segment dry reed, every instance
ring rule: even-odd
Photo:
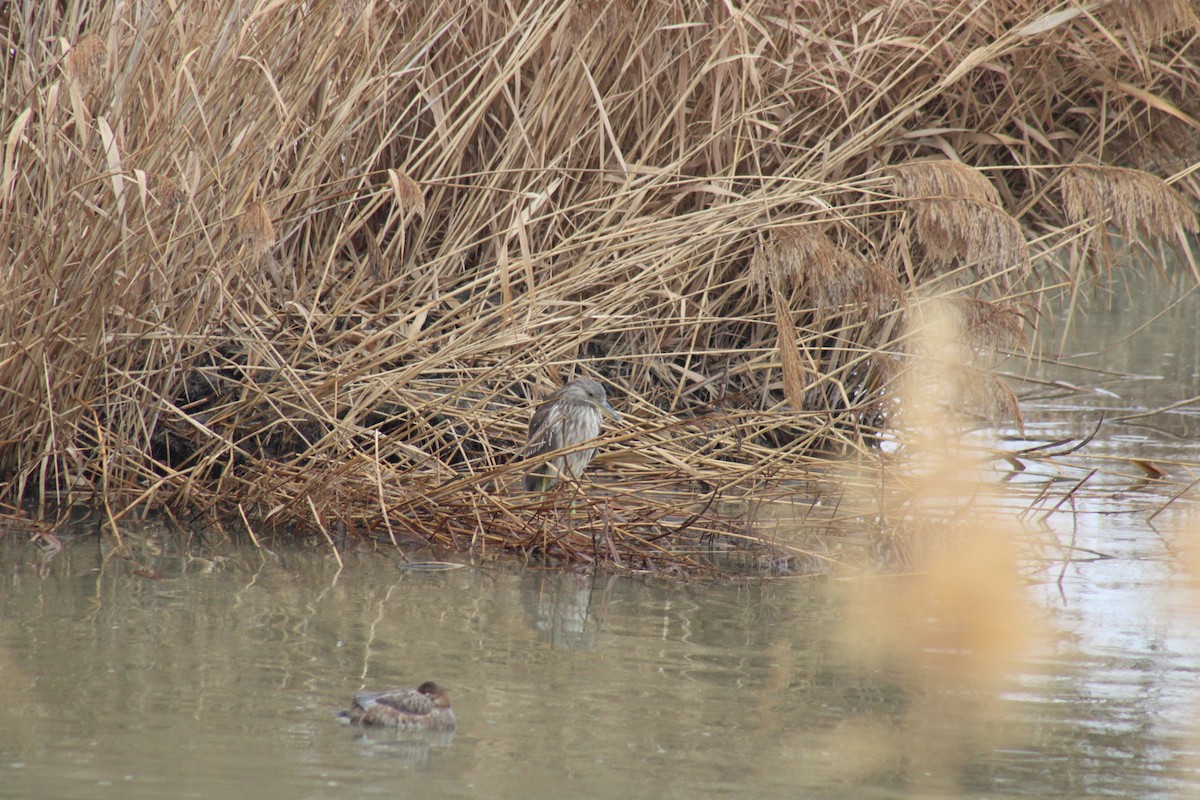
[[[4,314],[0,318],[0,482],[9,501],[106,502],[116,523],[133,510],[157,509],[366,534],[423,539],[477,553],[516,550],[635,569],[709,565],[714,552],[751,551],[778,565],[797,549],[759,534],[751,503],[796,493],[831,450],[868,454],[892,415],[894,378],[919,357],[902,323],[908,296],[935,292],[1001,307],[1046,291],[1033,265],[1050,262],[1084,223],[1168,240],[1196,223],[1168,185],[1117,168],[1106,142],[1148,142],[1198,94],[1200,53],[1172,2],[1148,13],[1063,14],[1015,0],[973,6],[755,0],[738,8],[699,0],[246,4],[202,0],[178,7],[99,0],[58,4],[13,0],[0,10],[6,60],[0,107]],[[534,394],[579,373],[604,379],[626,422],[608,433],[578,499],[543,501],[518,494],[520,444]],[[962,318],[980,348],[1023,343],[1027,319],[977,308]],[[1061,174],[1066,217],[1048,201]],[[990,391],[983,411],[1014,410]],[[1189,170],[1176,186],[1194,194]]]

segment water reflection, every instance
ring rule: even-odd
[[[450,747],[456,734],[452,731],[407,731],[378,727],[354,729],[353,739],[364,747],[364,753],[368,755],[389,757],[416,763],[425,763],[438,749]]]
[[[538,639],[556,649],[589,650],[594,648],[596,634],[605,617],[607,593],[618,579],[614,576],[607,577],[571,572],[562,574],[540,573],[531,570],[521,581],[531,626],[539,633]]]

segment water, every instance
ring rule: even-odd
[[[1188,556],[1195,524],[1190,507],[1180,503],[1148,525],[1146,510],[1162,502],[1122,460],[1153,457],[1183,486],[1196,470],[1195,409],[1190,406],[1133,422],[1112,422],[1113,411],[1148,408],[1196,393],[1195,302],[1106,358],[1109,365],[1159,376],[1151,380],[1071,374],[1073,383],[1102,383],[1102,391],[1066,397],[1049,390],[1027,405],[1028,438],[1038,441],[1082,434],[1105,408],[1111,421],[1075,465],[1037,464],[1011,482],[1017,490],[1058,478],[1063,487],[1104,465],[1069,513],[1055,514],[1033,543],[1024,592],[1036,636],[1002,671],[973,675],[968,660],[916,638],[875,653],[862,647],[880,606],[861,602],[862,586],[900,602],[904,578],[667,581],[522,569],[506,563],[412,570],[391,553],[347,552],[343,569],[324,547],[276,546],[271,554],[235,542],[188,540],[155,527],[128,526],[120,553],[85,526],[56,554],[40,553],[20,532],[0,531],[0,798],[341,798],[360,797],[687,798],[1180,797],[1200,794],[1200,582]],[[415,684],[435,678],[450,691],[461,725],[451,740],[371,734],[338,723],[333,715],[357,691]],[[1099,349],[1146,312],[1119,307],[1084,320],[1081,333]]]
[[[1055,592],[1043,592],[1047,638],[1015,673],[987,686],[951,680],[919,652],[880,662],[845,645],[856,611],[840,582],[800,580],[674,583],[501,568],[412,571],[390,556],[351,553],[343,570],[319,548],[267,556],[227,544],[140,556],[137,564],[105,553],[96,537],[79,537],[49,560],[7,537],[0,561],[0,797],[280,797],[739,797],[1130,796],[1170,796],[1198,786],[1193,720],[1199,693],[1195,610],[1135,574],[1091,574],[1096,586],[1063,605]],[[333,715],[356,690],[415,684],[432,677],[448,686],[461,726],[451,742],[370,735],[336,722]],[[162,579],[136,576],[147,565]]]
[[[94,539],[80,539],[49,564],[11,568],[21,554],[7,551],[3,598],[0,760],[4,795],[33,797],[207,797],[230,792],[261,797],[426,796],[665,796],[664,789],[695,797],[747,782],[747,769],[769,776],[777,753],[808,750],[779,740],[806,741],[816,718],[834,724],[844,692],[812,694],[809,686],[828,670],[826,650],[837,616],[827,592],[804,585],[651,584],[567,574],[462,569],[443,572],[403,571],[394,560],[373,555],[350,559],[344,572],[317,550],[263,560],[245,550],[218,564],[165,554],[154,561],[163,580],[136,578],[128,561],[105,560]],[[334,721],[331,713],[360,688],[412,684],[433,676],[450,687],[462,725],[450,746],[400,742],[385,734],[368,739]]]

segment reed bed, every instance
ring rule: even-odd
[[[952,309],[967,347],[962,386],[945,403],[994,423],[1019,424],[1019,403],[993,365],[1030,344],[1044,300],[1106,274],[1116,248],[1180,247],[1195,227],[1200,57],[1195,9],[1189,2],[947,2],[615,0],[117,3],[12,1],[0,10],[5,56],[0,105],[0,227],[6,262],[0,277],[0,487],[9,503],[101,504],[111,526],[144,511],[402,543],[416,539],[478,553],[515,552],[632,569],[701,569],[732,553],[775,566],[828,557],[763,533],[756,513],[763,503],[827,496],[830,459],[872,458],[903,417],[900,379],[928,354],[919,337],[929,302]],[[535,401],[577,374],[600,378],[625,419],[609,428],[585,483],[545,498],[519,492],[523,432]]]

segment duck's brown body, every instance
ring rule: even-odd
[[[456,728],[456,720],[449,697],[443,689],[434,682],[426,682],[416,689],[400,689],[374,693],[363,693],[354,697],[350,708],[338,715],[356,724],[391,727],[410,730],[450,731]]]

